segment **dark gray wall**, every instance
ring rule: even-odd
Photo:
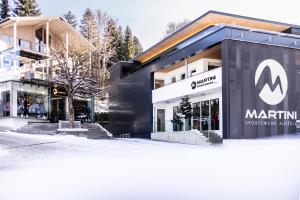
[[[151,120],[152,115],[151,82],[149,72],[148,70],[141,70],[136,73],[120,80],[116,82],[111,85],[109,95],[110,106],[109,107],[109,125],[108,127],[109,131],[116,135],[127,133],[133,134],[132,137],[149,137],[152,129],[151,127],[152,118]]]
[[[245,118],[247,109],[261,111],[275,110],[286,111],[297,111],[299,119],[300,107],[300,50],[290,48],[259,44],[254,43],[229,40],[222,41],[223,91],[223,129],[225,138],[252,138],[293,133],[297,132],[295,125],[285,126],[287,125],[279,125],[283,122],[295,122],[295,120],[273,119],[250,119],[254,121],[268,122],[272,122],[276,125],[247,125],[246,122],[250,120]],[[271,59],[275,60],[281,64],[285,71],[288,79],[288,87],[287,94],[282,102],[276,105],[270,105],[265,102],[258,96],[266,82],[272,87],[271,74],[270,70],[262,72],[262,80],[255,87],[255,73],[259,64],[266,59]]]

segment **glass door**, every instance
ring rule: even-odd
[[[205,131],[210,129],[210,105],[209,100],[205,101],[202,101],[201,104],[201,130]]]
[[[198,103],[193,103],[192,121],[192,128],[195,129],[200,130],[201,125],[200,124],[200,102],[196,102]]]
[[[157,109],[157,132],[165,132],[165,109]]]

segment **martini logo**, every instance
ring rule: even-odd
[[[197,85],[196,81],[193,81],[191,84],[192,89],[195,89]]]
[[[288,83],[287,76],[284,69],[280,63],[272,59],[267,59],[260,63],[256,71],[255,76],[255,86],[257,86],[259,82],[264,81],[265,83],[262,88],[259,94],[259,97],[266,103],[270,105],[276,105],[282,102],[286,95],[288,87]],[[265,76],[262,75],[266,75],[271,76],[271,81],[266,82],[265,80]]]
[[[216,75],[213,76],[205,78],[195,81],[194,80],[191,84],[191,88],[194,89],[204,86],[209,85],[215,83],[216,77]]]

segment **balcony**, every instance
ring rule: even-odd
[[[205,92],[211,92],[222,87],[222,69],[221,67],[213,70],[207,71],[193,76],[176,82],[165,85],[157,89],[152,90],[152,103],[155,103],[168,101],[188,95],[195,95],[199,94],[200,95]]]

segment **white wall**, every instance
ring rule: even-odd
[[[186,77],[186,78],[191,76],[191,71],[195,69],[196,71],[195,75],[196,74],[202,73],[208,71],[208,63],[213,63],[220,64],[222,60],[202,58],[204,59],[201,59],[188,64],[188,66],[183,66],[181,67],[166,73],[160,72],[156,72],[154,75],[154,79],[163,80],[165,84],[169,84],[172,83],[171,79],[173,78],[171,77],[176,77],[176,81],[182,80],[181,79],[181,74],[186,74]],[[186,73],[188,72],[188,76]]]

